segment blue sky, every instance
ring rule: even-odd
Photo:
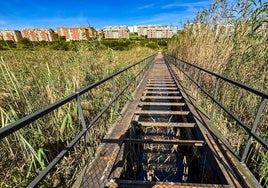
[[[0,4],[0,29],[16,29],[20,30],[23,28],[50,28],[55,29],[60,26],[85,26],[90,25],[96,28],[102,28],[109,25],[125,25],[129,26],[134,25],[161,24],[171,24],[179,26],[187,20],[191,21],[194,17],[197,11],[208,7],[213,2],[210,0],[159,0],[119,0],[115,1],[109,0],[88,1],[84,0],[67,0],[63,1],[57,0],[2,0]]]

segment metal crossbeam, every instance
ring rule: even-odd
[[[140,101],[139,106],[185,106],[185,103],[171,102],[141,102]]]
[[[151,99],[182,99],[182,97],[180,96],[144,96],[140,99],[142,100]]]
[[[170,140],[162,139],[141,139],[131,138],[128,138],[124,139],[125,144],[126,143],[128,142],[130,143],[134,143],[151,144],[169,144],[174,145],[174,144],[178,145],[187,146],[202,146],[206,143],[202,140],[182,140],[174,139]]]
[[[135,111],[135,114],[138,115],[150,115],[154,114],[159,115],[188,115],[189,113],[189,111],[166,111],[150,110],[139,110]]]
[[[187,128],[191,128],[195,126],[197,124],[193,123],[189,123],[173,122],[138,122],[138,124],[144,127],[174,127]]]

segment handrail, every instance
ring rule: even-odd
[[[224,111],[234,120],[247,132],[248,138],[247,142],[241,157],[236,153],[232,147],[228,145],[223,141],[223,144],[235,155],[237,159],[239,159],[241,163],[244,163],[249,153],[250,146],[252,142],[252,137],[268,151],[268,143],[262,138],[256,134],[256,130],[262,113],[266,104],[268,98],[268,94],[262,91],[260,91],[244,84],[215,73],[193,64],[179,59],[173,56],[164,53],[166,61],[170,64],[172,64],[181,72],[209,98],[211,99],[212,103],[210,118],[213,119],[214,108],[214,104],[216,104]],[[217,99],[217,95],[219,87],[220,80],[222,80],[240,88],[241,88],[258,96],[262,99],[261,100],[258,107],[257,114],[255,115],[253,124],[251,128],[226,107]],[[200,85],[201,75],[202,71],[207,73],[212,76],[216,77],[216,83],[214,92],[213,96]],[[198,80],[196,80],[189,75],[186,71],[179,67],[178,62],[188,66],[195,68],[198,72]]]
[[[35,187],[40,181],[46,177],[46,176],[61,160],[75,145],[106,111],[128,88],[136,79],[140,75],[146,71],[150,65],[152,61],[156,54],[154,54],[142,60],[123,69],[108,76],[78,91],[67,96],[56,102],[36,111],[36,112],[26,116],[15,122],[7,126],[0,129],[0,140],[17,131],[42,117],[56,109],[71,101],[76,99],[76,102],[79,108],[81,108],[81,104],[78,101],[83,94],[98,86],[107,81],[112,79],[116,76],[124,72],[126,72],[133,67],[134,67],[143,63],[145,64],[136,74],[130,81],[127,74],[127,84],[123,87],[119,93],[115,95],[113,99],[90,121],[89,125],[86,125],[71,141],[52,161],[48,164],[44,170],[39,173],[39,175],[26,187]],[[84,117],[79,120],[83,121]],[[79,115],[84,116],[80,112]]]
[[[246,131],[248,138],[243,151],[242,156],[235,152],[231,145],[225,142],[225,140],[221,138],[218,138],[241,163],[245,163],[246,159],[249,155],[250,149],[252,142],[252,138],[253,138],[268,151],[268,142],[264,140],[261,136],[257,135],[256,132],[259,121],[268,99],[268,93],[263,92],[253,88],[244,84],[215,73],[193,64],[182,60],[168,54],[164,54],[166,60],[169,64],[173,64],[175,68],[176,68],[182,73],[200,90],[209,98],[211,99],[212,103],[210,114],[210,118],[213,118],[214,109],[216,104],[234,120],[239,125]],[[256,116],[255,114],[254,121],[252,127],[249,126],[232,112],[217,99],[218,92],[221,79],[222,80],[229,83],[234,86],[241,88],[261,98],[257,111]],[[211,95],[207,90],[202,87],[200,83],[201,79],[201,73],[204,72],[216,78],[216,82],[215,86],[214,95]],[[197,69],[198,76],[197,81],[190,75],[186,72],[184,65],[189,66],[189,68],[193,68]],[[179,63],[183,64],[180,68]]]
[[[70,101],[94,88],[115,76],[119,75],[120,73],[124,72],[146,60],[153,57],[155,54],[152,55],[146,58],[115,73],[104,78],[99,81],[92,84],[80,90],[65,97],[58,101],[43,108],[38,110],[35,112],[26,116],[11,124],[0,129],[0,139],[1,139],[9,135],[31,123],[37,119],[49,113],[63,105]]]
[[[167,55],[170,57],[174,58],[178,61],[183,62],[181,63],[186,64],[190,66],[198,69],[209,74],[221,79],[230,83],[253,93],[260,96],[265,98],[268,99],[268,93],[266,93],[262,91],[256,89],[246,85],[242,83],[228,78],[221,75],[205,69],[203,68],[188,62],[182,60],[170,55],[166,54]]]

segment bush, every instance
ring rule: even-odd
[[[121,39],[117,40],[111,39],[105,39],[100,42],[108,48],[110,48],[114,50],[129,50],[131,48],[131,44],[132,44],[130,40],[126,39]]]
[[[33,44],[28,38],[24,38],[22,39],[18,42],[17,43],[17,48],[25,49],[29,49],[33,48]]]
[[[155,50],[159,48],[157,47],[159,47],[157,43],[153,41],[150,41],[146,46],[150,48]]]
[[[68,43],[64,41],[55,41],[57,42],[52,42],[50,46],[50,49],[57,50],[65,50],[66,51],[70,49]]]
[[[6,40],[0,40],[0,50],[3,50],[11,48],[16,48],[16,43],[14,41],[8,40],[4,41]]]

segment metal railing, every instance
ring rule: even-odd
[[[75,101],[78,109],[78,114],[80,123],[82,124],[83,128],[70,142],[45,168],[27,187],[33,187],[43,180],[46,176],[69,152],[76,144],[80,140],[86,136],[86,134],[94,125],[97,120],[106,112],[108,108],[112,106],[119,98],[130,86],[132,84],[137,81],[137,77],[142,78],[143,74],[146,72],[153,61],[155,54],[154,54],[130,66],[104,78],[70,95],[31,114],[22,118],[14,123],[0,129],[0,139],[6,138],[11,134],[21,129],[43,117],[54,111],[67,103]],[[83,112],[80,99],[85,94],[89,92],[93,89],[107,82],[108,81],[112,81],[112,87],[113,97],[107,105],[93,118],[91,120],[89,124],[86,124],[85,118]],[[120,88],[119,87],[120,91],[116,90],[115,81],[116,77],[125,73],[126,84],[124,87]],[[131,76],[129,72],[135,68],[139,71],[135,71],[135,75]]]
[[[165,54],[165,58],[168,63],[173,65],[181,73],[193,84],[194,84],[197,89],[197,96],[190,96],[195,99],[198,98],[198,93],[202,92],[206,96],[211,100],[211,106],[210,113],[205,115],[210,119],[213,119],[215,109],[215,105],[216,105],[227,114],[228,114],[230,118],[235,121],[237,125],[238,125],[244,129],[248,136],[247,141],[244,148],[241,156],[228,144],[223,139],[219,138],[225,145],[236,157],[240,162],[244,163],[249,155],[249,153],[252,142],[253,139],[262,146],[266,150],[268,150],[268,145],[267,141],[265,141],[263,137],[259,136],[256,132],[260,119],[263,114],[268,97],[267,93],[260,91],[241,83],[230,79],[200,67],[190,63],[186,62],[175,57],[167,54]],[[219,101],[219,90],[222,83],[227,83],[238,88],[250,93],[260,98],[260,102],[257,107],[257,111],[256,116],[252,117],[254,120],[251,126],[250,126],[242,120],[229,109]],[[202,87],[202,83],[201,80],[204,73],[214,78],[215,80],[214,93],[210,94],[206,89]],[[191,71],[194,72],[194,76],[191,76]],[[213,84],[211,87],[213,88]]]

